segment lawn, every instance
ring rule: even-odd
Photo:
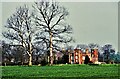
[[[91,79],[111,79],[109,78],[114,79],[112,78],[117,79],[118,77],[118,65],[100,65],[96,66],[92,65],[80,65],[76,64],[72,65],[67,64],[69,65],[62,65],[46,66],[29,66],[31,67],[27,66],[1,66],[2,68],[2,79],[21,79],[19,78],[24,79],[41,79],[41,78],[45,79],[62,78],[62,79],[67,78],[71,78],[71,79],[75,78],[88,79],[88,78]]]

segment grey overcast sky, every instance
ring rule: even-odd
[[[96,43],[102,46],[103,45],[108,43],[113,45],[113,46],[117,51],[118,49],[118,3],[116,2],[61,2],[63,3],[59,3],[68,9],[70,15],[68,16],[67,21],[73,28],[74,29],[74,33],[73,35],[76,41],[76,43],[74,43],[71,45],[82,44]],[[20,6],[21,5],[26,4],[24,3],[16,2],[3,2],[2,5],[2,20],[0,24],[2,24],[2,28],[1,26],[0,29],[3,29],[4,30],[3,26],[5,25],[7,18],[8,18],[15,12],[16,8]],[[30,5],[34,3],[25,3],[28,4]],[[1,36],[0,38],[2,38]],[[3,30],[0,30],[1,31]]]

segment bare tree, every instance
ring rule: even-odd
[[[78,48],[82,50],[84,53],[85,51],[85,50],[89,47],[85,44],[78,44],[76,48]]]
[[[105,44],[102,48],[103,52],[104,60],[108,61],[106,62],[108,63],[110,59],[110,54],[114,54],[115,53],[115,49],[112,48],[114,47],[110,44]]]
[[[10,49],[9,44],[7,44],[4,40],[0,43],[3,43],[1,44],[2,48],[2,64],[3,62],[6,67],[6,63],[11,61],[12,55]]]
[[[89,45],[88,43],[88,47],[91,49],[93,49],[97,48],[97,50],[100,46],[99,45],[94,43],[90,43]]]
[[[6,38],[10,39],[11,40],[15,43],[18,43],[19,45],[23,45],[22,46],[25,50],[25,54],[26,52],[29,56],[29,65],[32,65],[32,56],[33,44],[32,42],[35,31],[35,28],[33,24],[32,26],[32,21],[30,13],[28,8],[26,5],[22,7],[19,7],[13,15],[8,18],[7,23],[5,26],[7,28],[6,31],[3,32],[3,36]]]
[[[66,16],[68,15],[68,11],[64,7],[59,5],[59,3],[55,2],[50,2],[43,1],[39,2],[35,2],[35,5],[33,5],[34,9],[33,17],[34,17],[36,25],[37,26],[40,28],[41,33],[35,38],[40,39],[42,39],[39,41],[44,43],[42,44],[45,44],[50,52],[50,63],[52,66],[53,62],[53,52],[51,51],[56,50],[60,48],[60,44],[63,43],[65,44],[72,41],[73,40],[71,36],[69,35],[72,33],[72,29],[70,25],[65,22]]]
[[[109,50],[113,47],[112,46],[111,44],[106,44],[102,47],[104,51],[105,50]]]

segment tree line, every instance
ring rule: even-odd
[[[64,64],[69,63],[69,54],[71,50],[72,52],[75,48],[80,49],[84,52],[85,52],[86,48],[92,49],[96,49],[97,47],[98,51],[98,60],[99,62],[112,63],[120,63],[119,60],[120,62],[120,53],[116,53],[115,49],[113,48],[111,44],[105,44],[104,46],[100,46],[97,44],[91,43],[87,45],[83,44],[78,44],[76,47],[72,46],[67,46],[63,49],[65,50],[61,49],[59,51],[61,53],[61,57],[59,57],[56,61],[56,57],[55,55],[59,52],[57,51],[58,52],[54,51],[53,52],[53,63],[56,64]],[[2,64],[5,65],[28,65],[29,57],[29,55],[24,51],[25,49],[20,45],[7,44],[5,41],[1,41],[1,47],[0,45],[2,52]],[[49,58],[47,58],[51,55],[48,53],[50,53],[49,51],[45,52],[46,51],[40,51],[42,50],[38,47],[34,48],[32,55],[32,63],[35,65],[41,64],[42,65],[46,65],[50,63]],[[91,51],[90,49],[89,51]]]

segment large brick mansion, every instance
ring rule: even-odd
[[[90,62],[95,63],[99,62],[98,61],[98,49],[91,49],[91,51],[88,50],[90,49],[86,49],[86,51],[84,52],[79,49],[74,49],[74,51],[70,53],[69,54],[69,63],[74,64],[72,63],[77,64],[83,64],[85,60],[85,56],[88,56],[90,58]]]

